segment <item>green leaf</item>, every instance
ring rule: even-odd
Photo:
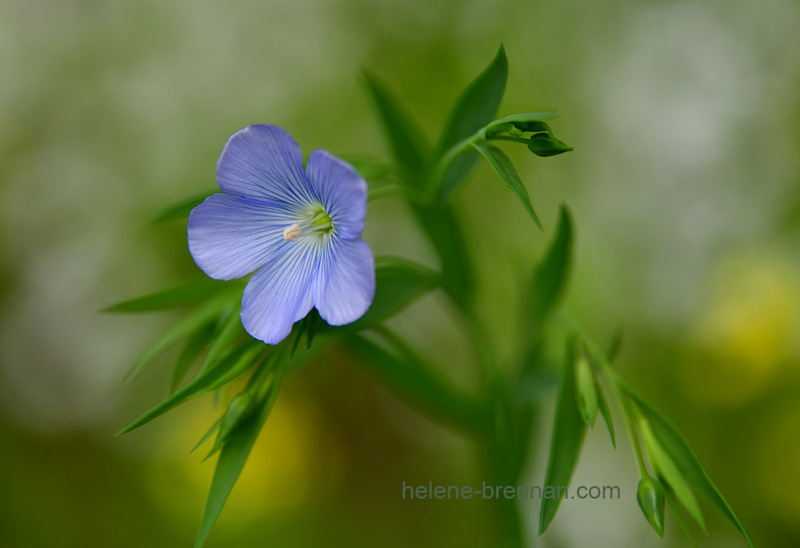
[[[232,284],[216,281],[204,281],[185,284],[140,297],[120,302],[101,310],[104,313],[124,313],[147,312],[178,308],[194,305],[217,293],[230,288]]]
[[[256,361],[261,353],[265,352],[265,345],[259,341],[251,339],[236,347],[221,360],[207,370],[200,372],[192,381],[115,435],[121,435],[139,427],[154,419],[187,400],[204,395],[213,391],[234,379],[249,369]]]
[[[255,404],[258,403],[251,391],[243,391],[234,398],[229,404],[220,424],[217,437],[209,456],[217,452],[229,437],[254,411]]]
[[[180,353],[173,370],[170,387],[170,392],[173,393],[181,382],[185,374],[211,340],[216,329],[216,324],[212,322],[200,328],[190,335]]]
[[[557,155],[574,150],[574,149],[548,133],[538,133],[531,136],[528,142],[528,146],[529,150],[538,156],[543,157],[548,157]]]
[[[667,452],[663,449],[651,430],[646,419],[640,419],[639,425],[642,432],[651,462],[658,478],[667,485],[690,515],[695,519],[702,529],[707,531],[700,507],[689,486],[678,467]]]
[[[394,160],[397,165],[401,179],[406,185],[414,188],[421,189],[424,183],[423,171],[426,165],[428,154],[428,146],[422,136],[422,132],[407,111],[389,91],[386,85],[376,76],[368,71],[364,70],[363,75],[381,118]]]
[[[504,182],[520,200],[528,213],[539,228],[542,229],[541,223],[533,208],[527,191],[511,161],[506,154],[496,147],[486,142],[481,142],[472,144],[487,160],[491,166]]]
[[[376,274],[376,292],[372,304],[366,314],[346,328],[357,331],[366,329],[377,324],[390,317],[424,294],[436,287],[440,281],[439,275],[426,267],[405,259],[390,257],[379,257],[377,261]]]
[[[468,308],[472,305],[475,282],[468,250],[459,219],[451,207],[442,205],[425,208],[413,208],[417,218],[433,245],[441,261],[442,279],[442,284],[445,290],[455,302],[464,308]]]
[[[492,61],[484,70],[463,92],[450,115],[437,148],[437,157],[439,157],[452,147],[492,121],[498,110],[504,94],[508,73],[508,63],[502,43],[496,55]],[[463,182],[473,169],[478,159],[478,155],[471,151],[456,158],[444,174],[439,183],[442,197],[449,196]]]
[[[574,363],[575,357],[574,342],[570,340],[567,347],[567,356],[566,363],[563,369],[556,407],[555,417],[549,461],[544,485],[553,487],[557,492],[560,486],[568,486],[577,461],[586,429],[586,425],[579,411],[575,395]],[[539,531],[539,536],[545,532],[554,518],[561,502],[561,497],[555,498],[544,498],[541,509]]]
[[[637,491],[637,501],[645,517],[659,537],[663,538],[665,518],[665,498],[663,489],[660,483],[646,475],[639,483]]]
[[[674,462],[681,475],[694,490],[732,523],[736,526],[752,548],[753,543],[740,521],[719,491],[709,478],[707,473],[689,444],[679,430],[651,406],[646,401],[635,389],[623,381],[622,386],[627,394],[632,397],[642,415],[646,419],[653,437],[666,455]]]
[[[435,416],[468,432],[485,427],[482,408],[471,397],[452,386],[409,348],[393,337],[391,341],[394,351],[360,335],[353,335],[347,339],[347,344],[361,359],[360,363],[364,364],[385,383],[389,389]]]
[[[610,436],[613,448],[616,448],[615,430],[610,410],[606,399],[599,385],[597,385],[598,405],[600,413],[605,423]]]
[[[535,272],[531,289],[531,310],[533,318],[539,322],[554,309],[565,288],[570,266],[571,252],[573,236],[571,218],[568,209],[562,205],[559,216],[559,221],[555,235],[547,253],[539,265]]]
[[[192,333],[222,313],[225,308],[229,306],[230,296],[218,296],[208,300],[182,318],[151,341],[140,354],[135,362],[126,375],[124,380],[129,381],[137,377],[161,354],[183,337]]]
[[[620,352],[622,347],[623,337],[622,329],[618,327],[614,331],[610,340],[607,353],[607,358],[609,363],[613,362],[616,359]]]
[[[213,194],[219,192],[218,188],[207,192],[173,204],[155,214],[149,221],[151,223],[156,223],[164,221],[188,216],[192,209],[204,201],[208,197]]]
[[[206,370],[212,366],[225,354],[229,351],[236,338],[245,333],[244,332],[241,322],[239,307],[237,306],[230,311],[216,330],[212,339],[208,355],[201,370],[201,372]]]
[[[508,73],[508,63],[504,48],[501,44],[494,58],[479,76],[463,91],[446,124],[437,150],[441,153],[458,143],[492,121],[499,108],[505,89]]]
[[[239,426],[230,433],[220,452],[205,509],[194,548],[201,548],[207,540],[213,526],[217,520],[228,497],[243,469],[252,448],[273,406],[279,391],[282,375],[282,364],[278,364],[276,368],[266,395],[257,410],[241,422]]]
[[[681,514],[679,504],[676,499],[674,494],[670,491],[666,491],[665,494],[667,505],[689,544],[692,548],[697,548],[697,545],[692,537],[690,532]]]

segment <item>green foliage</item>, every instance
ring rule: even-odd
[[[437,149],[437,157],[441,157],[452,147],[492,121],[498,110],[504,94],[508,73],[508,64],[504,48],[501,45],[495,57],[482,73],[464,90],[452,112],[445,127]],[[471,150],[456,158],[442,176],[440,183],[440,193],[444,196],[450,196],[469,175],[477,161],[477,155]]]
[[[260,353],[264,352],[264,344],[250,339],[231,350],[220,360],[213,365],[203,370],[188,384],[173,394],[163,402],[123,429],[117,435],[124,434],[137,428],[190,399],[215,391],[245,372],[256,363]]]
[[[573,341],[569,341],[566,353],[567,357],[562,372],[561,382],[559,388],[550,453],[544,487],[551,486],[557,491],[559,487],[565,487],[569,485],[572,474],[575,468],[586,429],[586,423],[580,413],[575,396],[576,392],[574,372],[575,350]],[[552,522],[561,503],[561,497],[543,499],[540,515],[539,534],[544,533]]]
[[[657,442],[660,452],[672,462],[683,480],[714,508],[734,524],[747,541],[749,545],[753,546],[752,541],[740,521],[727,502],[713,483],[691,447],[679,430],[658,412],[634,389],[624,381],[622,385],[626,394],[634,400],[636,407],[646,422],[650,437]]]
[[[203,281],[184,284],[141,297],[124,301],[110,306],[100,311],[107,313],[126,313],[159,311],[195,305],[213,295],[231,288],[231,284],[226,282],[212,281]]]
[[[527,191],[511,161],[506,154],[496,147],[487,143],[484,142],[473,145],[484,157],[506,185],[518,198],[528,213],[539,228],[542,228],[541,222],[534,210]]]
[[[200,305],[159,335],[146,346],[126,375],[124,380],[132,380],[136,378],[159,356],[165,351],[180,340],[196,331],[221,314],[231,303],[230,295],[222,294],[213,297]]]
[[[544,258],[536,269],[530,290],[531,296],[531,315],[536,322],[541,322],[552,312],[559,299],[565,290],[570,268],[573,234],[571,218],[568,209],[562,205],[559,215],[559,220],[555,236]]]
[[[363,76],[379,113],[401,181],[407,186],[421,190],[424,182],[421,176],[430,153],[429,146],[425,141],[422,131],[408,112],[390,92],[385,84],[375,75],[364,69]]]
[[[246,462],[250,452],[270,412],[277,397],[285,368],[285,354],[282,347],[272,353],[270,359],[248,387],[250,395],[246,398],[248,407],[242,415],[242,410],[237,410],[238,417],[229,419],[234,425],[227,431],[222,430],[225,424],[225,417],[222,421],[219,435],[224,438],[218,443],[222,444],[204,513],[194,547],[199,548],[205,543],[229,496]]]

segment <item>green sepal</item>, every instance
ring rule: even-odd
[[[531,152],[540,157],[548,157],[557,155],[574,150],[574,149],[548,133],[536,133],[529,138],[527,146]]]

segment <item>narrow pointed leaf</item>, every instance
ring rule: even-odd
[[[174,367],[170,385],[170,393],[174,392],[183,379],[186,373],[191,366],[197,359],[212,338],[216,327],[215,323],[209,323],[190,335],[180,353]]]
[[[461,141],[492,121],[498,110],[504,94],[508,73],[508,63],[504,48],[501,44],[494,58],[481,74],[464,90],[449,117],[439,143],[438,149],[440,153]]]
[[[266,396],[257,411],[244,420],[228,437],[220,452],[205,509],[194,548],[200,548],[204,545],[228,498],[245,464],[255,442],[272,408],[279,391],[281,379],[281,365],[279,365],[273,378]]]
[[[447,122],[437,148],[437,157],[441,155],[454,145],[465,139],[492,121],[498,110],[504,94],[508,73],[508,63],[502,43],[495,57],[479,76],[463,91]],[[470,150],[454,160],[438,183],[443,197],[451,195],[473,170],[479,156]]]
[[[238,308],[233,308],[224,319],[215,332],[213,337],[210,342],[211,344],[208,355],[201,371],[205,371],[212,366],[225,354],[229,352],[236,338],[244,333]]]
[[[179,340],[197,330],[220,314],[228,305],[228,299],[218,298],[212,298],[195,309],[164,331],[146,346],[126,375],[124,380],[129,381],[137,377],[159,356]]]
[[[248,391],[244,391],[236,396],[230,403],[223,416],[214,445],[211,450],[209,456],[221,448],[228,438],[255,410],[256,402],[253,394]]]
[[[565,288],[569,272],[573,236],[570,214],[566,207],[562,206],[560,210],[559,221],[555,236],[546,255],[536,270],[531,289],[531,312],[536,321],[540,321],[554,309]]]
[[[684,437],[676,427],[653,408],[638,391],[628,384],[623,382],[622,387],[634,400],[643,416],[647,421],[654,437],[658,440],[659,444],[676,465],[686,482],[702,497],[718,511],[737,527],[752,548],[753,543],[739,519],[713,483],[691,447]]]
[[[579,411],[577,402],[575,398],[575,385],[573,361],[575,359],[572,341],[569,342],[567,353],[567,362],[563,369],[556,408],[551,447],[546,476],[544,485],[553,487],[557,493],[560,486],[568,486],[575,467],[586,430],[586,425]],[[544,498],[541,508],[539,530],[540,535],[545,532],[554,519],[562,499],[558,498]]]
[[[612,445],[616,450],[615,428],[609,407],[606,399],[599,385],[597,385],[598,405],[599,411],[605,423],[611,439]]]
[[[680,504],[676,499],[674,494],[668,491],[665,494],[666,503],[675,520],[691,547],[696,548],[698,547],[692,536],[680,512]]]
[[[397,165],[399,173],[404,184],[418,189],[422,188],[424,181],[423,174],[428,154],[428,147],[417,124],[413,120],[411,116],[393,95],[379,78],[367,70],[363,71],[365,81],[374,101],[383,124],[394,160]]]
[[[230,288],[230,284],[216,281],[208,281],[204,282],[196,282],[182,285],[144,296],[124,301],[105,308],[100,312],[109,313],[128,313],[157,311],[184,307],[194,305],[221,291]]]
[[[194,447],[190,450],[190,454],[193,453],[209,440],[220,427],[222,422],[223,417],[219,417],[209,429],[201,438]]]
[[[207,192],[181,201],[173,204],[165,208],[157,213],[151,218],[150,223],[156,223],[168,220],[180,218],[188,216],[192,209],[204,201],[209,196],[219,191],[212,189]]]
[[[473,143],[473,145],[484,157],[506,185],[519,199],[528,213],[539,228],[543,227],[532,205],[527,191],[511,161],[505,153],[498,148],[486,142]]]
[[[679,469],[670,456],[663,448],[652,432],[647,421],[643,418],[640,422],[640,426],[653,467],[657,474],[659,480],[663,481],[675,495],[678,500],[705,532],[706,528],[699,504],[693,494],[689,485]]]
[[[190,399],[204,395],[233,380],[252,366],[257,359],[260,353],[264,352],[264,345],[257,341],[251,339],[237,347],[215,365],[208,369],[199,373],[195,378],[160,404],[129,425],[116,435],[121,435],[141,426]]]

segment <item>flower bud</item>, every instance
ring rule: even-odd
[[[639,483],[637,493],[637,501],[643,513],[647,520],[659,536],[663,538],[665,513],[665,500],[663,488],[658,481],[646,475]]]

